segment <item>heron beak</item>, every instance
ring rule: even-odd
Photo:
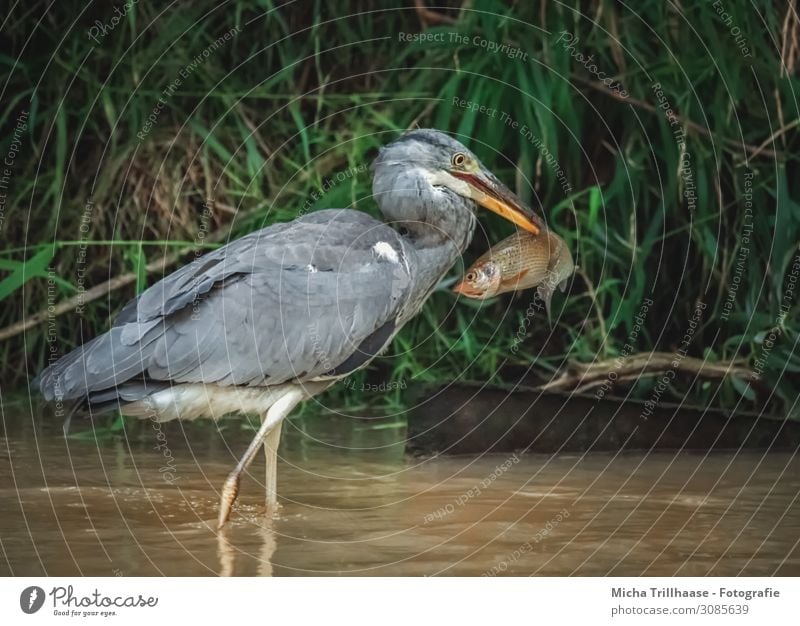
[[[540,218],[528,208],[521,201],[513,192],[490,173],[481,171],[477,172],[451,171],[450,174],[468,184],[472,193],[471,197],[479,204],[515,224],[524,230],[535,235],[540,233],[542,226]]]

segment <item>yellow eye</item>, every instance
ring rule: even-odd
[[[457,167],[463,167],[467,160],[466,154],[460,152],[453,155],[452,160],[452,164]]]

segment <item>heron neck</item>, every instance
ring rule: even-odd
[[[418,252],[433,251],[449,248],[456,248],[459,252],[463,252],[469,244],[473,235],[475,227],[474,215],[470,214],[470,221],[455,221],[446,225],[431,225],[421,222],[400,224],[407,240]]]
[[[468,222],[462,222],[447,232],[440,228],[436,228],[417,223],[404,237],[409,246],[414,248],[416,252],[417,264],[414,283],[414,293],[410,300],[414,304],[409,312],[409,318],[415,312],[459,258],[470,243],[475,227],[474,217]]]

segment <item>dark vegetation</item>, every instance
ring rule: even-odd
[[[326,404],[339,407],[400,408],[414,385],[452,380],[537,385],[598,360],[614,371],[614,358],[653,350],[715,365],[713,375],[678,365],[659,392],[663,372],[620,379],[614,394],[799,416],[798,290],[786,297],[798,251],[800,201],[797,75],[798,18],[785,2],[724,0],[725,16],[710,2],[468,2],[417,10],[412,2],[390,8],[379,2],[190,2],[125,4],[121,2],[18,3],[3,19],[1,154],[6,160],[0,223],[0,345],[2,390],[24,387],[57,348],[59,355],[105,329],[127,299],[162,275],[193,255],[255,229],[317,208],[353,206],[373,212],[368,164],[376,149],[410,125],[430,126],[456,133],[501,177],[515,186],[566,240],[580,268],[565,296],[556,295],[552,330],[530,292],[482,303],[458,301],[443,288],[370,370],[330,392]],[[510,232],[508,225],[484,214],[467,261]],[[41,321],[16,334],[13,326],[41,312]],[[637,318],[646,299],[653,301],[637,329]],[[735,375],[718,376],[726,364],[736,365]],[[406,41],[418,32],[433,36],[426,41]],[[65,315],[51,308],[67,301]]]

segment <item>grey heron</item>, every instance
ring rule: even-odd
[[[474,232],[477,205],[492,210],[530,233],[538,233],[544,224],[461,143],[440,131],[420,129],[408,132],[382,148],[373,164],[373,194],[385,222],[353,209],[324,209],[253,232],[197,259],[154,284],[124,306],[108,331],[64,356],[41,372],[37,384],[46,401],[67,403],[91,413],[117,408],[127,415],[158,420],[217,418],[230,413],[259,414],[263,423],[222,488],[217,527],[225,525],[239,490],[240,477],[263,445],[266,455],[266,498],[268,511],[277,504],[276,463],[282,422],[297,404],[368,364],[420,308],[442,278],[465,250]]]

